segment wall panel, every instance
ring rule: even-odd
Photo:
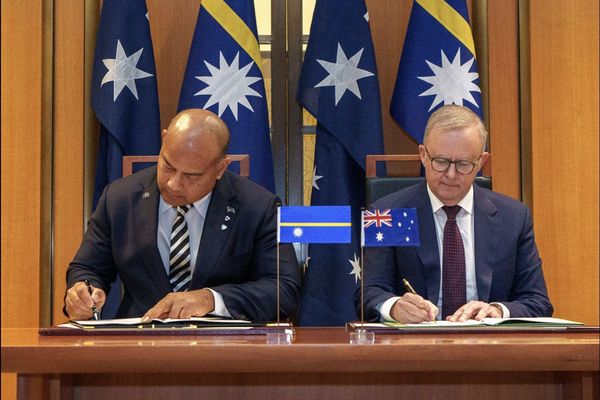
[[[66,269],[78,248],[82,238],[84,215],[83,205],[84,191],[84,110],[85,106],[84,79],[84,39],[85,10],[83,2],[73,2],[69,0],[55,0],[55,22],[54,45],[55,57],[54,80],[54,213],[54,246],[53,323],[57,324],[67,320],[62,311],[64,293],[66,286],[65,277]]]
[[[34,0],[26,0],[19,2],[3,0],[1,22],[1,85],[1,210],[2,214],[1,273],[2,288],[1,293],[1,323],[3,327],[35,327],[40,325],[40,311],[39,307],[41,242],[40,220],[41,200],[42,121],[43,36],[43,7],[41,2]],[[13,375],[2,374],[2,398],[10,398],[15,396],[15,380]]]
[[[599,55],[598,4],[597,0],[576,0],[564,1],[554,0],[550,2],[530,1],[531,119],[533,206],[537,238],[543,261],[551,297],[556,309],[555,315],[595,324],[599,322],[598,190],[599,159],[598,155],[599,137],[599,76],[598,61]]]

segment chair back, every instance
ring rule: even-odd
[[[410,163],[414,165],[410,170],[415,170],[414,166],[421,163],[420,158],[418,154],[412,154],[408,155],[366,155],[366,200],[368,205],[386,195],[416,184],[421,182],[426,178],[419,176],[409,175],[377,177],[377,162],[399,162],[407,164]],[[492,190],[491,163],[491,153],[482,169],[482,175],[475,178],[475,183],[484,188]]]
[[[134,172],[134,168],[135,164],[156,164],[158,160],[158,155],[134,155],[132,156],[123,156],[123,177],[130,175]],[[225,156],[233,161],[231,162],[239,162],[240,166],[240,176],[249,177],[249,172],[250,168],[249,161],[250,156],[247,154],[228,154]],[[151,165],[146,165],[139,169],[145,168]]]

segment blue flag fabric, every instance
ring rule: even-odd
[[[475,49],[465,0],[414,0],[390,108],[390,113],[404,131],[418,142],[422,143],[427,120],[432,112],[441,106],[449,104],[456,104],[468,107],[483,119],[482,103]]]
[[[359,253],[360,239],[360,208],[365,206],[365,155],[370,154],[380,154],[384,153],[380,98],[375,59],[366,6],[364,0],[346,0],[341,8],[337,0],[318,0],[315,7],[309,41],[304,60],[297,95],[298,102],[317,118],[315,160],[311,205],[350,205],[352,209],[352,243],[345,245],[329,245],[311,244],[309,248],[309,264],[304,278],[298,324],[306,326],[331,326],[342,325],[357,318],[353,297],[360,271]]]
[[[363,213],[363,223],[362,244],[367,247],[384,246],[420,246],[420,240],[418,224],[417,213],[415,208],[398,208],[400,209],[372,210],[365,210]]]
[[[157,155],[160,149],[160,117],[154,57],[147,11],[145,0],[104,0],[97,35],[91,89],[92,107],[101,125],[93,202],[94,209],[105,186],[109,183],[122,177],[122,156],[127,155]],[[102,311],[103,318],[109,318],[116,314],[121,298],[121,283],[118,279],[112,286]]]
[[[314,206],[310,207],[296,206],[290,206],[286,207],[280,207],[279,211],[278,226],[278,242],[289,243],[351,243],[351,207],[347,206]]]
[[[122,176],[122,155],[157,155],[160,149],[160,117],[154,56],[145,0],[105,0],[103,3],[96,42],[91,90],[92,106],[101,126],[94,195],[94,208],[105,185]]]
[[[212,111],[224,120],[230,131],[230,142],[228,154],[250,154],[250,178],[272,192],[275,192],[273,163],[268,115],[261,57],[259,48],[253,0],[202,0],[179,99],[179,111],[189,108],[202,108]],[[231,164],[230,169],[239,173],[239,165]]]

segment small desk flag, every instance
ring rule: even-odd
[[[405,131],[418,143],[422,143],[427,120],[432,112],[442,105],[454,104],[467,106],[482,118],[482,101],[474,42],[469,21],[466,0],[415,0],[412,8],[390,108],[391,115]]]
[[[420,241],[416,208],[398,208],[400,209],[372,210],[366,210],[363,212],[362,233],[362,245],[367,247],[382,246],[420,246]]]
[[[351,243],[351,206],[314,206],[310,207],[296,206],[290,206],[288,207],[280,207],[278,218],[278,242],[291,243]]]

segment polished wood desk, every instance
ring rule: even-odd
[[[2,329],[2,372],[18,372],[18,390],[20,399],[216,399],[222,398],[235,399],[366,399],[597,399],[599,387],[599,333],[574,333],[412,334],[378,335],[374,345],[350,345],[347,331],[341,328],[298,328],[293,345],[267,345],[264,336],[39,336],[37,329]]]

